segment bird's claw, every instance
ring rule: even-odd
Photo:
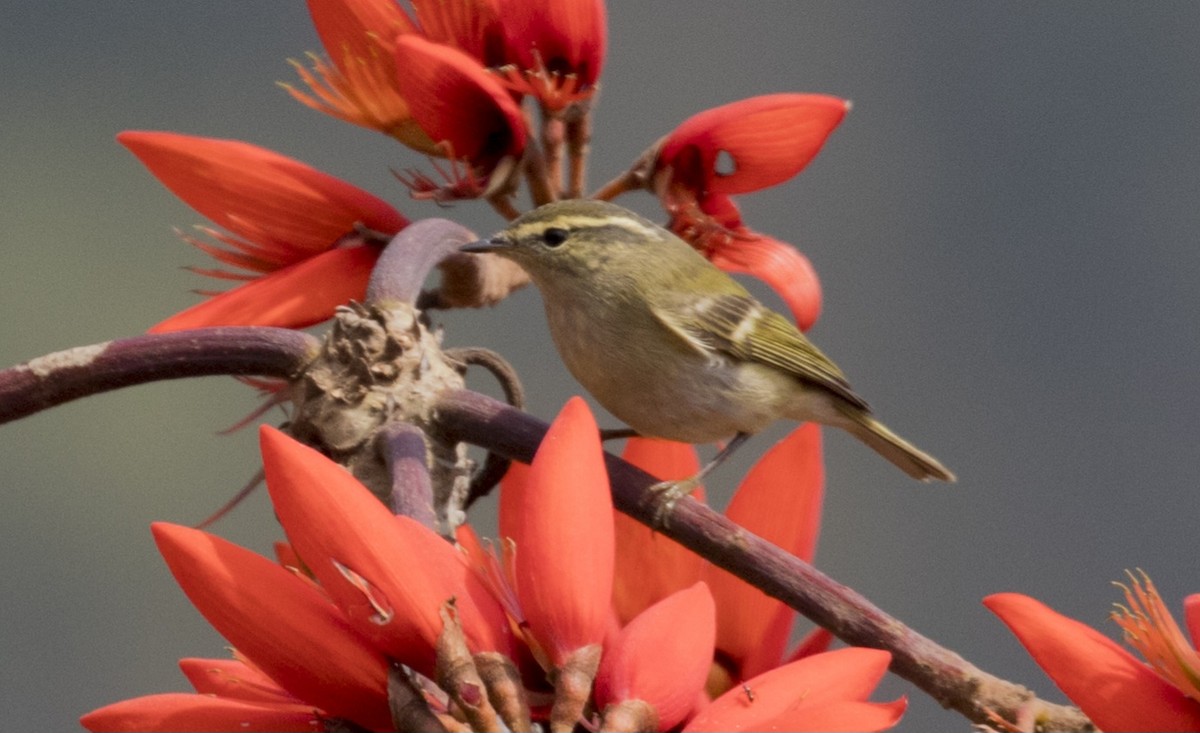
[[[655,529],[667,529],[670,525],[670,516],[679,500],[690,493],[695,487],[695,482],[691,480],[681,481],[664,481],[648,486],[647,498],[655,504],[653,523]]]

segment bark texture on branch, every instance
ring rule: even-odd
[[[316,355],[321,343],[309,334],[289,329],[260,327],[214,327],[162,334],[148,334],[55,352],[0,371],[0,423],[12,421],[75,399],[138,384],[186,377],[220,375],[248,376],[252,375],[292,379]]]

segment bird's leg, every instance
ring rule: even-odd
[[[656,527],[665,528],[669,525],[669,516],[678,500],[690,493],[703,482],[706,476],[721,464],[752,436],[748,433],[738,432],[698,473],[687,479],[676,481],[663,481],[649,487],[650,496],[658,505],[655,511],[654,520]]]

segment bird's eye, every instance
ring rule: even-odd
[[[542,236],[544,242],[547,246],[556,247],[564,243],[568,238],[569,234],[568,230],[561,228],[556,228],[552,227],[545,230]]]

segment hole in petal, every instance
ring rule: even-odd
[[[737,172],[737,164],[732,154],[725,150],[719,150],[714,160],[713,169],[714,174],[719,177],[726,177],[731,176]]]
[[[336,560],[332,560],[335,567],[350,584],[362,593],[375,612],[369,619],[374,623],[382,626],[390,622],[394,616],[394,612],[384,595],[365,578]]]

